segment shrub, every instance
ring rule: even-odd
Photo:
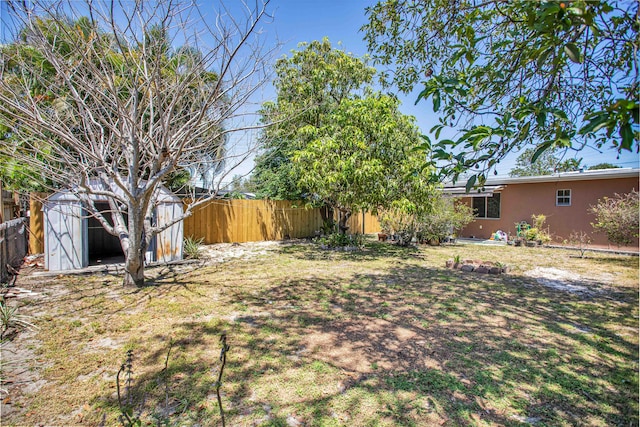
[[[408,245],[414,236],[415,236],[417,227],[416,214],[406,207],[394,207],[396,208],[386,210],[380,214],[380,219],[381,229],[388,234],[393,235],[397,237],[397,244],[404,246]]]
[[[531,216],[533,225],[532,227],[523,231],[523,237],[528,241],[535,241],[539,242],[543,244],[550,242],[551,238],[548,232],[544,229],[544,225],[546,221],[546,216],[543,214],[535,215],[535,214]]]
[[[364,243],[364,239],[363,235],[359,234],[351,234],[333,233],[322,237],[318,239],[318,243],[326,246],[331,248],[346,247],[351,246],[361,248]]]
[[[639,232],[639,195],[636,190],[630,193],[621,195],[617,194],[612,198],[605,197],[597,202],[596,206],[591,206],[589,212],[594,214],[596,218],[596,222],[591,224],[597,231],[604,232],[607,236],[608,240],[612,243],[619,245],[632,243],[634,238],[638,238]]]
[[[569,244],[574,247],[578,249],[580,253],[580,258],[584,258],[586,250],[588,249],[588,246],[591,242],[589,235],[583,231],[573,231],[570,235],[568,240],[563,241],[565,244]]]
[[[200,259],[202,256],[202,252],[201,245],[204,239],[205,238],[196,239],[191,236],[189,236],[184,239],[184,243],[183,248],[186,258],[195,259]]]
[[[448,236],[457,234],[461,229],[474,220],[473,212],[471,207],[462,203],[456,203],[455,199],[450,199],[440,196],[436,196],[432,201],[430,208],[418,216],[418,236],[420,240],[441,242]]]

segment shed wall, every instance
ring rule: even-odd
[[[44,205],[45,263],[45,268],[52,271],[63,270],[79,269],[88,266],[87,233],[87,221],[82,219],[83,209],[79,202],[58,201],[54,202],[47,201]]]

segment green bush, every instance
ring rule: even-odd
[[[596,206],[591,206],[589,212],[596,216],[596,222],[591,224],[598,232],[604,232],[611,243],[620,245],[632,243],[634,238],[638,238],[639,234],[639,195],[636,190],[630,193],[621,195],[617,194],[612,198],[605,197],[599,200]]]
[[[462,203],[457,203],[455,199],[449,198],[445,198],[439,195],[432,199],[430,209],[424,211],[418,217],[418,238],[422,241],[434,241],[439,243],[449,236],[455,235],[468,224],[474,220],[473,212],[470,206]]]
[[[416,233],[417,227],[417,218],[415,212],[411,209],[405,206],[386,210],[379,216],[382,231],[390,235],[394,235],[398,238],[397,243],[402,246],[405,246],[409,244]]]
[[[361,248],[364,243],[364,236],[360,234],[349,234],[333,233],[322,237],[317,240],[318,244],[324,245],[330,248],[346,247],[351,246]]]

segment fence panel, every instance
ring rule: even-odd
[[[281,240],[289,238],[304,238],[314,236],[315,232],[322,228],[322,217],[318,208],[306,208],[302,202],[290,201],[252,200],[235,199],[233,200],[213,200],[194,211],[192,215],[184,220],[184,235],[193,237],[197,239],[204,238],[204,244],[275,240]],[[349,220],[350,233],[374,233],[380,231],[380,226],[376,216],[368,213],[355,213]]]
[[[42,209],[44,200],[51,194],[47,193],[37,193],[35,192],[30,194],[30,205],[29,212],[30,210],[29,235],[29,250],[31,254],[39,254],[44,253],[44,215]]]
[[[8,266],[18,268],[21,264],[24,257],[27,253],[28,247],[28,240],[27,223],[26,218],[20,218],[0,224],[0,283],[4,283],[8,281],[9,275]]]
[[[184,220],[185,236],[191,236],[195,238],[203,238],[206,244],[229,242],[240,242],[274,240],[280,240],[288,238],[303,238],[313,236],[316,230],[321,229],[322,221],[319,209],[306,208],[302,203],[290,201],[248,200],[213,200],[194,211],[192,215]]]

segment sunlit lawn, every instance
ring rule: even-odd
[[[22,313],[32,315],[39,329],[19,334],[11,344],[30,357],[20,363],[39,386],[24,390],[25,384],[9,384],[2,425],[117,425],[120,411],[116,396],[116,375],[129,349],[133,350],[132,404],[145,424],[220,426],[215,390],[220,354],[219,335],[226,332],[230,348],[221,391],[228,425],[287,426],[447,425],[638,426],[638,258],[590,253],[588,259],[578,259],[575,252],[547,249],[462,245],[441,247],[401,248],[371,241],[363,253],[326,252],[313,245],[284,245],[269,255],[215,265],[150,271],[155,277],[143,290],[122,289],[120,278],[108,275],[58,277],[22,284],[39,295],[21,300]],[[524,274],[536,267],[556,268],[573,274],[572,285],[588,286],[588,293],[573,293],[544,286]],[[505,262],[513,268],[509,274],[497,276],[446,270],[445,260],[455,257]]]

